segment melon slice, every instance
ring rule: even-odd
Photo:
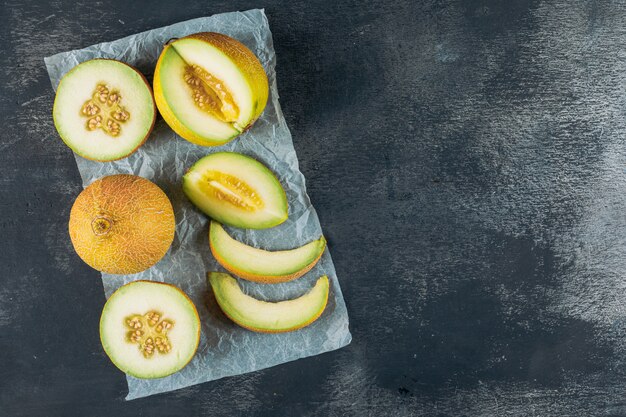
[[[159,378],[172,374],[185,367],[193,357],[198,347],[200,336],[200,320],[193,302],[179,289],[173,285],[148,281],[135,281],[120,287],[107,301],[102,312],[100,323],[100,335],[102,346],[111,360],[120,370],[135,377],[148,379]]]
[[[261,64],[253,53],[237,40],[218,33],[198,33],[174,41],[166,45],[158,60],[154,77],[154,87],[156,103],[164,119],[175,132],[190,142],[203,146],[217,146],[225,143],[237,136],[250,127],[263,111],[267,103],[269,88],[267,77]]]
[[[269,251],[251,247],[232,238],[217,221],[212,221],[210,226],[209,239],[211,250],[215,258],[225,269],[238,276],[247,280],[263,283],[277,283],[289,281],[300,277],[313,268],[322,256],[326,246],[326,241],[323,236],[316,240],[295,249],[278,251]]]
[[[195,163],[183,177],[183,190],[190,200],[207,215],[221,223],[241,228],[262,229],[275,226],[285,221],[288,216],[288,204],[285,192],[276,176],[263,164],[248,156],[231,152],[219,152],[206,156]]]
[[[235,278],[225,273],[209,272],[208,278],[218,304],[227,317],[239,325],[253,331],[265,333],[277,333],[293,331],[304,327],[310,324],[320,317],[327,304],[329,289],[329,281],[327,276],[320,277],[313,288],[307,294],[295,299],[278,302],[267,302],[258,300],[243,293]]]
[[[54,103],[53,112],[54,123],[61,138],[74,152],[85,158],[98,161],[110,161],[123,158],[131,154],[143,144],[152,130],[156,116],[156,110],[151,90],[145,78],[134,68],[119,61],[107,59],[94,59],[77,65],[63,77],[58,87]]]

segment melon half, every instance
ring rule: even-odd
[[[156,104],[165,121],[180,136],[193,143],[203,146],[219,146],[231,140],[250,127],[263,111],[268,100],[269,84],[262,65],[252,51],[235,39],[219,33],[206,32],[194,34],[171,42],[166,45],[158,60],[154,76],[154,88]]]
[[[131,154],[143,144],[152,130],[156,116],[156,110],[151,90],[145,78],[134,68],[119,61],[108,59],[95,59],[78,64],[63,77],[58,87],[54,102],[53,113],[54,124],[62,140],[76,153],[85,158],[98,161],[110,161],[123,158]]]
[[[111,360],[120,370],[135,377],[148,379],[164,377],[180,370],[192,359],[198,347],[200,336],[200,320],[194,304],[180,289],[175,286],[158,282],[142,281],[135,281],[120,287],[108,300],[103,309],[100,322],[100,335],[102,346]]]

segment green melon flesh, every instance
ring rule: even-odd
[[[63,77],[58,87],[54,103],[53,114],[54,123],[62,140],[76,153],[86,158],[99,161],[109,161],[119,159],[129,155],[143,143],[152,129],[156,115],[156,110],[150,88],[145,79],[137,70],[119,61],[104,59],[95,59],[79,64]],[[120,103],[130,115],[129,119],[122,123],[119,136],[111,136],[101,129],[87,130],[88,117],[80,113],[84,104],[91,99],[98,84],[103,84],[111,91],[117,90],[122,97]]]
[[[224,224],[242,228],[261,229],[272,227],[284,222],[288,216],[288,205],[286,195],[279,181],[269,169],[259,162],[252,158],[241,154],[230,152],[219,152],[207,156],[199,160],[183,177],[183,190],[190,200],[200,209],[210,217]],[[233,187],[238,181],[246,189],[242,190]]]
[[[211,248],[217,260],[228,270],[243,278],[249,278],[246,276],[254,276],[265,282],[271,282],[272,278],[295,275],[317,261],[322,254],[326,246],[326,242],[323,236],[316,240],[295,249],[278,251],[269,251],[252,247],[233,239],[217,221],[211,221],[209,239]]]
[[[320,277],[313,288],[306,294],[298,298],[290,300],[277,302],[267,302],[258,300],[243,293],[236,279],[225,273],[209,272],[208,279],[213,289],[217,302],[224,313],[233,321],[243,327],[255,331],[269,333],[275,333],[292,331],[306,326],[314,321],[322,314],[327,302],[329,290],[329,281],[327,276]]]
[[[100,321],[100,335],[103,348],[113,363],[124,372],[135,377],[148,379],[164,377],[180,370],[193,358],[199,342],[200,332],[200,321],[195,306],[187,296],[175,286],[156,282],[144,281],[135,281],[120,287],[105,304]],[[143,315],[151,311],[157,311],[162,315],[161,320],[170,320],[173,324],[166,334],[172,349],[166,353],[156,352],[147,359],[141,351],[139,344],[129,341],[128,332],[134,330],[127,325],[128,318],[135,315]],[[149,332],[151,328],[145,324],[142,328]]]

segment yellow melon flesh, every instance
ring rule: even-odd
[[[175,228],[175,220],[172,206],[168,198],[160,188],[148,180],[138,176],[121,174],[104,177],[89,185],[77,198],[71,210],[69,222],[69,232],[72,243],[77,253],[88,265],[99,271],[114,274],[131,274],[140,272],[154,265],[164,256],[173,241]]]

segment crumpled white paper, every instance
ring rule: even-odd
[[[323,233],[316,214],[306,193],[305,180],[299,169],[292,139],[279,105],[275,73],[275,54],[268,22],[263,10],[227,13],[188,21],[130,36],[122,39],[48,57],[45,61],[52,84],[55,89],[63,75],[80,62],[95,58],[114,58],[133,65],[151,79],[156,62],[164,44],[170,39],[205,31],[219,32],[238,39],[253,51],[263,64],[270,83],[270,99],[262,116],[250,130],[225,146],[209,148],[194,145],[180,138],[159,118],[150,139],[134,154],[123,160],[105,163],[94,162],[76,156],[76,161],[85,187],[102,176],[120,173],[130,173],[150,179],[162,188],[172,201],[177,222],[175,239],[167,255],[155,266],[141,273],[127,276],[101,274],[107,298],[120,286],[131,281],[145,279],[175,284],[188,294],[197,307],[202,323],[201,341],[196,355],[189,365],[176,374],[158,380],[142,380],[127,376],[129,392],[127,399],[143,397],[229,376],[253,371],[343,347],[351,341],[347,312],[331,258],[327,251],[313,270],[300,279],[285,284],[265,285],[239,280],[247,294],[266,300],[282,300],[299,296],[312,287],[319,276],[327,274],[331,281],[331,292],[326,309],[320,319],[304,329],[287,334],[258,334],[238,327],[224,316],[217,305],[206,279],[206,271],[222,270],[210,253],[208,241],[208,219],[188,201],[181,189],[181,179],[185,171],[196,161],[207,154],[218,151],[233,151],[252,156],[264,163],[277,175],[286,191],[289,202],[289,219],[279,227],[263,230],[226,229],[237,239],[254,246],[272,250],[294,248],[317,238]]]

